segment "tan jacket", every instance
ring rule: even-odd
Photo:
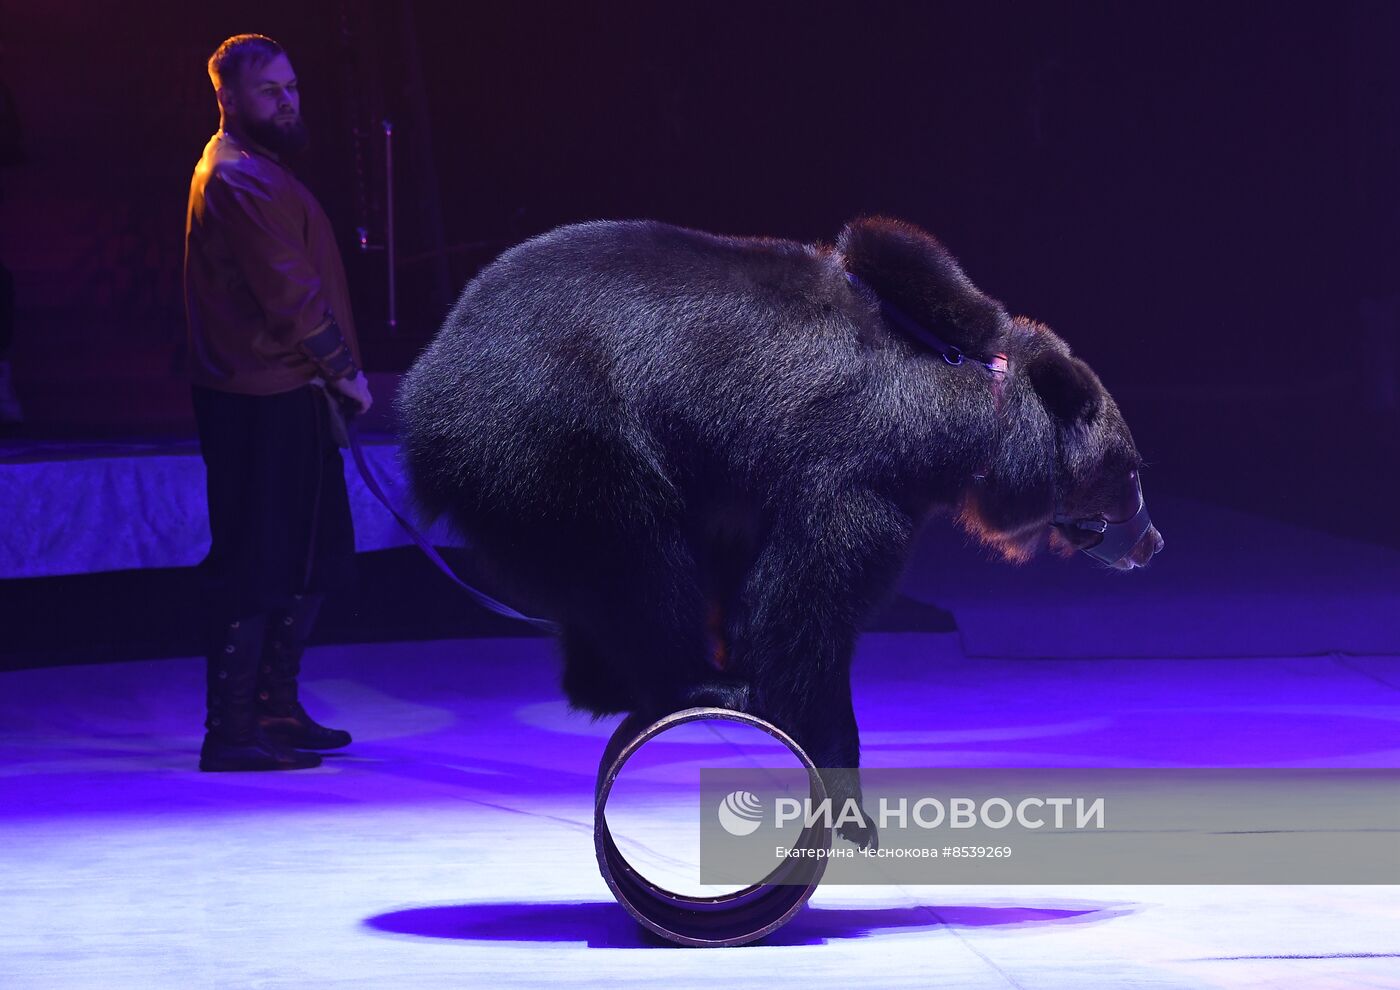
[[[250,394],[273,394],[297,388],[316,377],[319,369],[297,345],[335,321],[358,366],[360,361],[343,264],[328,218],[312,194],[285,165],[261,149],[244,145],[222,129],[210,139],[192,177],[187,216],[184,279],[188,333],[187,368],[192,383],[226,391]]]

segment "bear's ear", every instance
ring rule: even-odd
[[[1002,348],[999,342],[1004,335],[1007,315],[1000,303],[981,293],[965,275],[955,259],[934,236],[911,224],[888,218],[874,217],[854,220],[843,229],[836,242],[847,270],[875,291],[882,300],[893,305],[943,339],[970,354],[986,359]]]
[[[1090,369],[1077,358],[1066,356],[1055,350],[1047,350],[1036,357],[1027,365],[1026,372],[1035,390],[1050,413],[1058,420],[1067,425],[1073,425],[1090,420],[1099,409],[1101,387]]]

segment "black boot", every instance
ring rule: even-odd
[[[322,759],[314,753],[297,752],[265,737],[258,728],[254,704],[258,666],[267,624],[264,616],[254,616],[224,624],[219,630],[206,657],[207,699],[206,735],[201,751],[199,766],[203,771],[250,771],[303,769],[318,766]]]
[[[258,726],[267,737],[284,745],[306,750],[329,750],[348,746],[352,740],[349,732],[320,725],[308,715],[298,699],[298,679],[301,659],[324,597],[318,594],[294,596],[290,609],[273,613],[266,635],[262,661],[258,671]]]

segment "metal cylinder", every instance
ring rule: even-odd
[[[643,876],[621,854],[606,824],[605,809],[610,791],[629,758],[649,740],[682,724],[703,720],[728,720],[756,727],[788,747],[808,772],[813,807],[827,798],[824,785],[811,759],[792,739],[774,725],[752,715],[721,708],[701,707],[679,711],[655,720],[633,715],[620,724],[607,745],[599,769],[595,794],[595,845],[600,872],[619,903],[643,926],[666,939],[686,946],[734,946],[754,941],[775,931],[792,918],[813,893],[826,869],[825,854],[791,856],[760,881],[741,890],[714,896],[683,895],[660,887]],[[832,839],[830,826],[821,823],[804,829],[793,849],[830,849]]]
[[[384,136],[386,216],[386,236],[387,294],[388,326],[391,333],[397,329],[397,261],[395,235],[395,218],[393,151],[392,137],[393,133],[393,123],[385,118],[381,124]]]

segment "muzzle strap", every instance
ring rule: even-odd
[[[1130,519],[1119,522],[1110,522],[1102,517],[1074,518],[1057,511],[1053,519],[1054,524],[1099,533],[1102,537],[1092,546],[1083,548],[1083,552],[1107,564],[1114,564],[1125,557],[1135,547],[1152,525],[1142,493],[1140,478],[1137,484],[1139,505],[1137,511]]]

